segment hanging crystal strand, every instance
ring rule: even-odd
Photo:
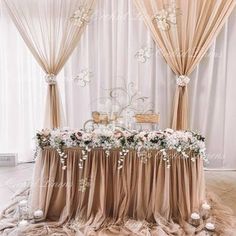
[[[62,147],[58,147],[57,150],[58,153],[60,157],[60,161],[62,165],[62,169],[65,170],[66,170],[67,166],[66,168],[66,162],[67,156],[65,152],[63,151]]]
[[[118,170],[122,169],[123,167],[124,162],[125,158],[129,152],[129,150],[124,148],[119,152],[118,166]]]
[[[106,157],[109,157],[110,155],[110,149],[106,149],[105,151]]]
[[[161,149],[160,152],[161,152],[163,156],[163,160],[166,162],[166,166],[169,170],[170,166],[170,159],[168,155],[167,154],[166,149]]]
[[[148,150],[147,150],[141,147],[139,147],[137,151],[138,158],[140,159],[142,163],[146,164],[148,160],[149,158],[150,160],[151,154]]]
[[[91,152],[91,148],[89,146],[85,146],[85,147],[82,151],[82,156],[79,160],[79,168],[82,169],[83,169],[84,163],[87,159],[88,158],[88,154]]]

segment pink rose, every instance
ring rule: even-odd
[[[50,134],[50,130],[46,129],[44,129],[43,128],[42,133],[44,136],[48,136]]]
[[[82,133],[80,132],[76,132],[78,133],[75,133],[76,138],[79,140],[83,139],[82,138]]]
[[[114,133],[114,137],[118,139],[121,137],[122,137],[122,132],[118,131],[115,131]]]

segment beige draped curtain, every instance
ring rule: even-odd
[[[3,0],[5,3],[12,19],[25,42],[35,58],[46,74],[45,78],[48,85],[48,94],[46,100],[45,126],[49,128],[54,128],[61,127],[63,122],[63,111],[60,99],[59,91],[57,86],[56,77],[68,59],[77,44],[86,25],[89,21],[96,0]]]
[[[161,51],[166,61],[176,75],[176,90],[174,100],[174,107],[172,125],[173,129],[188,129],[187,119],[188,121],[188,104],[187,106],[188,96],[187,85],[189,81],[189,76],[208,49],[211,43],[218,33],[235,6],[235,0],[165,0],[134,0],[135,4],[142,15],[146,24],[151,31],[154,39]]]

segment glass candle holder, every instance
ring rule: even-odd
[[[211,236],[215,235],[215,224],[211,222],[207,222],[205,225],[205,230],[206,228],[207,235]]]
[[[26,220],[23,220],[19,221],[18,225],[20,229],[23,229],[29,225],[29,222]]]
[[[203,220],[207,220],[210,216],[210,209],[211,209],[210,205],[205,202],[205,203],[202,204],[201,211],[201,215]]]
[[[42,221],[44,215],[42,210],[39,209],[35,211],[33,215],[35,223],[36,222]]]
[[[21,200],[18,204],[18,219],[19,221],[28,219],[29,215],[28,203],[27,200]]]
[[[201,221],[201,219],[200,214],[199,214],[196,212],[195,212],[191,214],[190,220],[190,224],[196,227],[198,227],[200,225]]]

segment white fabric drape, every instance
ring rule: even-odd
[[[175,77],[156,48],[151,36],[142,19],[137,18],[137,11],[131,0],[98,0],[96,13],[81,39],[80,43],[58,78],[62,97],[66,92],[65,104],[68,126],[75,128],[82,128],[83,122],[91,117],[90,112],[98,108],[99,102],[93,102],[106,93],[105,89],[117,86],[124,80],[126,84],[132,81],[136,84],[141,94],[150,98],[154,108],[161,116],[161,128],[170,127],[171,121],[173,94],[175,87]],[[208,52],[191,77],[189,103],[191,108],[189,121],[191,129],[201,131],[207,138],[208,151],[211,161],[209,167],[216,168],[236,168],[236,153],[235,149],[236,117],[235,100],[236,82],[235,78],[236,72],[236,52],[235,48],[236,34],[236,10],[234,10],[228,21]],[[43,75],[15,29],[8,16],[2,15],[0,19],[0,29],[5,31],[0,37],[1,45],[0,54],[0,152],[25,152],[33,147],[33,137],[35,130],[42,127],[43,98],[46,90],[44,80],[40,79]],[[91,80],[84,88],[71,80],[86,69],[92,72]],[[149,47],[153,49],[151,57],[146,59],[146,62],[139,62],[135,56],[139,49]],[[30,155],[21,155],[20,160],[29,160]]]
[[[26,44],[37,61],[46,74],[46,80],[48,83],[48,93],[46,101],[46,112],[45,127],[50,128],[54,128],[63,127],[64,123],[64,119],[59,90],[57,89],[56,77],[63,67],[77,44],[88,22],[94,8],[95,0],[69,0],[65,1],[61,0],[56,1],[52,0],[31,1],[25,0],[3,0],[13,21]]]
[[[0,153],[18,153],[18,157],[19,161],[30,161],[33,159],[34,139],[35,131],[43,128],[43,118],[44,108],[47,86],[44,79],[44,73],[40,68],[25,44],[9,16],[4,6],[2,1],[0,1],[0,29],[1,33],[0,40],[0,120]],[[62,101],[64,106],[64,86],[63,79],[64,77],[63,72],[57,78],[60,90],[62,91]]]
[[[153,41],[150,34],[131,1],[99,0],[95,19],[91,23],[83,36],[66,69],[67,78],[66,85],[66,102],[68,121],[68,126],[81,127],[84,121],[90,118],[91,111],[99,109],[99,101],[93,102],[98,98],[107,95],[106,89],[118,87],[123,79],[127,85],[131,80],[136,84],[141,94],[150,97],[155,111],[161,113],[161,128],[169,127],[171,123],[171,110],[173,103],[173,95],[175,88],[175,76],[168,67]],[[200,64],[192,74],[189,89],[190,124],[190,128],[203,133],[206,137],[210,162],[209,167],[216,168],[236,168],[236,154],[234,146],[234,134],[236,130],[236,110],[234,106],[236,84],[235,80],[236,68],[234,64],[236,60],[236,52],[234,44],[236,40],[236,10],[234,10],[227,23]],[[91,82],[82,88],[71,79],[85,69],[88,69],[93,75]],[[152,48],[153,52],[146,62],[139,62],[135,56],[139,49],[147,47]]]

